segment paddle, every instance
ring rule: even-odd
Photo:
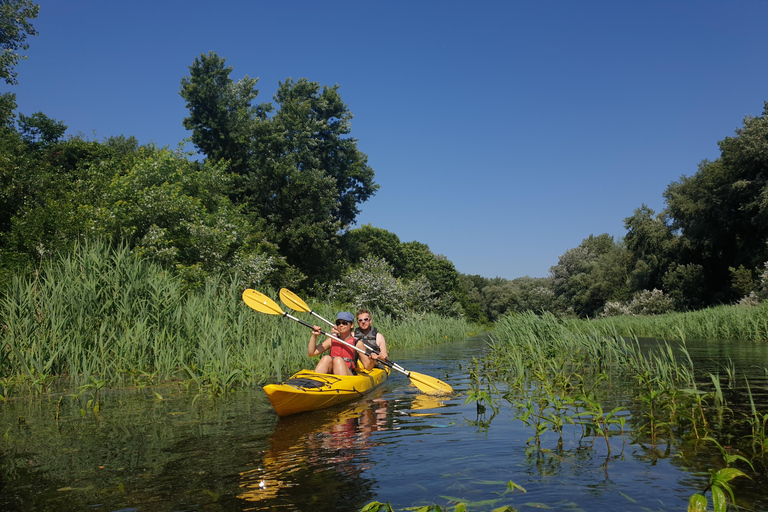
[[[274,315],[280,315],[291,319],[311,329],[315,327],[283,311],[277,303],[267,296],[253,289],[248,289],[244,291],[242,296],[245,303],[254,310],[264,313]],[[413,372],[408,372],[398,365],[390,361],[378,360],[383,364],[404,374],[409,377],[414,385],[423,392],[433,394],[444,394],[452,392],[452,388],[446,384],[438,380],[431,377]],[[321,333],[361,353],[366,354],[365,351],[327,332],[321,331]]]
[[[453,392],[452,387],[446,383],[440,380],[430,376],[414,372],[407,371],[399,365],[388,358],[382,358],[377,360],[409,377],[414,385],[423,392],[433,394],[447,394]],[[315,312],[300,298],[296,294],[285,288],[280,289],[280,300],[287,306],[296,311],[307,312],[311,314],[330,325],[335,325]]]

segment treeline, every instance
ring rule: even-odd
[[[664,194],[667,207],[659,214],[642,204],[625,222],[626,236],[590,235],[577,247],[565,252],[546,278],[493,279],[459,274],[452,263],[419,241],[402,242],[395,233],[369,225],[353,228],[362,204],[377,192],[373,170],[351,134],[352,114],[340,95],[338,86],[327,87],[303,78],[279,83],[272,102],[258,102],[257,80],[246,76],[235,81],[225,59],[212,52],[195,58],[179,87],[190,115],[179,121],[192,132],[191,141],[203,158],[179,150],[139,144],[134,137],[119,136],[101,140],[64,136],[68,126],[39,112],[29,115],[17,112],[14,93],[0,95],[0,277],[31,272],[84,240],[98,240],[125,247],[182,277],[188,288],[202,287],[210,277],[237,277],[243,287],[288,287],[325,299],[365,305],[396,317],[409,312],[427,311],[479,321],[494,321],[509,312],[532,311],[584,317],[615,314],[649,314],[696,309],[716,304],[765,299],[768,250],[768,103],[763,116],[746,118],[742,128],[720,142],[721,158],[702,162],[697,173],[670,184]],[[3,2],[0,75],[8,85],[16,85],[14,70],[38,9],[28,0]]]
[[[719,141],[720,157],[713,161],[703,160],[694,176],[684,176],[668,185],[664,193],[666,208],[658,214],[643,204],[624,220],[626,234],[618,240],[608,234],[590,235],[577,247],[567,250],[545,278],[489,279],[478,276],[462,276],[464,288],[474,302],[482,305],[485,316],[493,321],[505,313],[528,310],[547,311],[562,315],[589,317],[624,314],[640,315],[693,310],[721,304],[753,304],[768,298],[768,139],[768,101],[761,116],[747,117],[734,135]]]

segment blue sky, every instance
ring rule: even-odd
[[[34,25],[41,35],[29,39],[28,59],[17,66],[19,86],[0,88],[16,92],[20,111],[28,115],[40,111],[70,126],[68,133],[99,139],[121,134],[175,148],[189,134],[181,124],[187,112],[178,90],[196,56],[213,50],[233,67],[232,78],[258,77],[259,102],[271,101],[280,80],[303,77],[327,85],[340,84],[340,94],[353,114],[352,135],[376,172],[379,193],[363,205],[357,226],[369,224],[395,232],[403,242],[418,240],[453,262],[460,273],[512,279],[526,275],[544,277],[563,253],[591,234],[609,233],[618,239],[625,234],[623,220],[644,203],[658,212],[665,207],[662,194],[670,183],[695,172],[700,161],[719,157],[717,142],[734,133],[746,115],[761,115],[768,93],[768,4],[765,0],[629,1],[314,1],[171,1],[39,0],[40,14]]]

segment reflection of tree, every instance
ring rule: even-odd
[[[271,428],[274,418],[253,412],[260,407],[254,397],[240,396],[237,400],[213,402],[204,399],[193,402],[192,395],[175,396],[177,389],[156,389],[165,399],[159,401],[150,389],[101,390],[101,411],[97,414],[85,408],[86,398],[66,394],[43,400],[12,400],[0,407],[0,431],[6,435],[0,443],[0,510],[87,510],[99,503],[106,511],[141,505],[141,511],[176,510],[187,508],[183,504],[220,502],[232,491],[232,480],[225,477],[245,466],[244,457],[233,456],[231,446],[244,437],[253,438],[253,433]],[[265,410],[268,405],[265,400],[261,407]]]
[[[280,418],[270,439],[269,446],[254,468],[240,474],[240,499],[250,502],[260,502],[266,510],[282,506],[298,510],[327,510],[358,509],[373,496],[372,489],[375,481],[364,477],[365,471],[372,467],[370,451],[376,444],[371,436],[374,431],[390,429],[389,402],[378,397],[358,404],[339,413],[338,408]]]

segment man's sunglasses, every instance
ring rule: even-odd
[[[337,320],[335,324],[336,326],[345,325],[352,325],[353,322],[342,320]]]
[[[358,318],[358,322],[368,322],[372,319],[370,318]]]

